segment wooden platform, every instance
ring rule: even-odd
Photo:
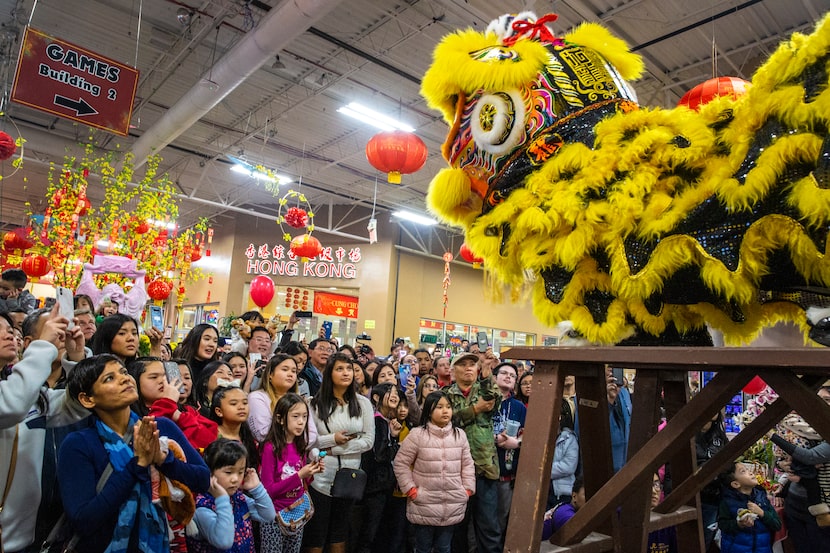
[[[546,347],[516,347],[502,354],[503,358],[535,361],[535,373],[506,539],[506,552],[645,552],[648,532],[668,526],[676,526],[681,553],[703,553],[703,543],[698,492],[794,407],[821,435],[830,435],[830,407],[814,393],[830,375],[830,349],[631,347],[584,348]],[[551,539],[551,544],[541,544],[541,533],[565,375],[575,375],[587,504]],[[695,433],[757,374],[781,396],[702,467],[696,468],[694,442]],[[633,403],[628,462],[617,474],[613,474],[605,370],[606,365],[637,370]],[[652,475],[664,463],[672,463],[673,492],[652,512],[650,505]],[[689,401],[687,371],[717,371],[717,375]],[[661,395],[668,420],[663,430],[657,433]]]

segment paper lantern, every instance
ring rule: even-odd
[[[31,229],[27,227],[19,227],[4,234],[3,239],[3,246],[6,251],[21,251],[29,249],[34,245],[33,241],[29,239],[29,233]]]
[[[706,81],[694,87],[685,94],[678,103],[691,109],[695,110],[719,96],[731,96],[734,100],[746,93],[751,83],[735,77],[717,77]]]
[[[297,207],[291,207],[287,209],[285,216],[285,220],[288,225],[294,228],[305,228],[309,220],[308,214],[304,209]]]
[[[86,215],[88,211],[91,207],[91,202],[86,196],[78,197],[78,216],[82,216]]]
[[[0,132],[0,160],[6,160],[10,158],[15,154],[17,146],[14,139],[8,134],[4,132]]]
[[[760,377],[756,376],[741,390],[745,393],[749,395],[756,395],[763,391],[766,386],[766,384]]]
[[[37,278],[44,276],[50,271],[50,266],[48,260],[45,256],[38,254],[30,255],[23,258],[21,265],[22,270],[30,277]]]
[[[465,242],[461,245],[459,253],[462,259],[470,263],[476,263],[478,264],[483,263],[483,259],[475,255],[470,248]]]
[[[168,298],[172,290],[172,286],[170,283],[157,279],[150,282],[147,287],[147,293],[150,298],[156,301],[162,301]]]
[[[202,258],[202,254],[200,249],[195,249],[191,252],[190,260],[194,263],[198,261]]]
[[[388,183],[401,184],[401,174],[407,174],[415,172],[422,168],[426,160],[428,151],[423,141],[415,134],[403,131],[398,130],[381,132],[372,137],[366,147],[367,158],[371,165],[378,170],[388,174]]]
[[[306,234],[306,235],[297,236],[291,240],[290,249],[295,255],[304,258],[312,258],[318,255],[322,250],[322,246],[318,239],[310,235]]]
[[[133,229],[136,234],[144,234],[148,232],[150,228],[149,223],[145,220],[139,219],[134,221],[134,227]]]
[[[263,275],[259,275],[251,281],[249,293],[251,298],[258,307],[263,308],[270,303],[274,295],[275,287],[273,281],[270,277]]]

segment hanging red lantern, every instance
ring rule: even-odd
[[[388,183],[401,184],[401,174],[414,173],[423,167],[427,157],[427,148],[423,141],[415,134],[404,131],[397,130],[381,132],[372,137],[366,147],[367,158],[371,165],[380,171],[388,173]]]
[[[269,304],[273,298],[275,289],[273,281],[270,277],[264,275],[260,275],[252,279],[249,289],[249,293],[252,300],[258,307],[263,308]]]
[[[291,240],[290,249],[297,256],[304,258],[313,258],[322,252],[322,246],[318,239],[310,235],[306,234],[306,235],[297,236]]]
[[[756,395],[762,392],[766,388],[766,384],[759,376],[755,376],[742,390],[745,394],[750,395]]]
[[[31,227],[19,227],[4,234],[3,239],[3,246],[6,251],[23,251],[32,247],[35,243],[28,237],[31,230]]]
[[[78,208],[77,206],[78,216],[82,216],[86,215],[88,211],[91,207],[91,203],[87,196],[82,196],[78,198]]]
[[[191,253],[190,260],[194,263],[198,261],[202,258],[202,254],[200,249],[196,248],[198,249],[194,249]]]
[[[149,231],[150,227],[149,223],[145,220],[141,219],[135,219],[134,222],[134,226],[133,231],[137,234],[141,235],[146,233]]]
[[[465,242],[461,245],[459,253],[462,259],[470,263],[479,264],[483,263],[483,259],[475,255],[470,248]]]
[[[150,298],[156,301],[162,301],[168,298],[172,290],[171,284],[162,280],[156,279],[148,284],[147,288],[147,292]]]
[[[731,96],[734,100],[746,93],[751,83],[736,77],[717,77],[703,82],[694,87],[685,94],[678,103],[693,110],[698,110],[700,106],[704,105],[719,96]]]
[[[8,134],[4,132],[0,132],[0,160],[6,160],[10,158],[15,154],[17,146],[14,139]]]
[[[294,228],[304,228],[308,223],[308,213],[304,209],[297,207],[292,207],[287,209],[285,216],[285,220],[288,225]]]
[[[166,245],[168,237],[168,233],[166,229],[162,229],[159,233],[157,237],[155,238],[154,243],[155,246],[162,247]]]
[[[21,265],[22,270],[29,276],[35,278],[41,277],[47,274],[51,269],[48,260],[45,256],[38,254],[30,255],[23,258]]]

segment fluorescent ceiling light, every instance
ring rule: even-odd
[[[346,106],[337,109],[338,112],[349,116],[368,124],[387,131],[398,129],[408,132],[415,132],[414,128],[407,124],[370,109],[356,102],[352,102]]]
[[[234,164],[230,166],[230,170],[260,180],[264,180],[276,183],[280,185],[286,184],[292,182],[292,178],[285,176],[276,174],[276,173],[269,174],[258,170],[253,166],[235,159],[234,160]]]
[[[419,224],[428,226],[437,224],[437,221],[429,217],[422,215],[406,211],[394,211],[392,215],[401,219]]]

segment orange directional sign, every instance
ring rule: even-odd
[[[30,107],[124,136],[128,134],[138,76],[138,70],[101,55],[31,28],[27,27],[24,36],[16,71],[11,100]]]

